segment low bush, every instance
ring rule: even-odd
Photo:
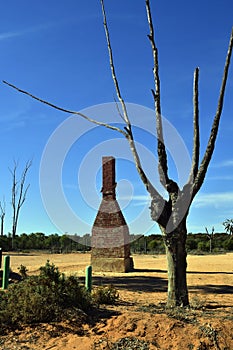
[[[23,279],[27,278],[27,274],[28,270],[27,270],[26,266],[25,266],[21,264],[18,268],[19,272],[20,275],[22,279]]]
[[[92,299],[95,304],[99,305],[103,304],[112,305],[116,303],[116,302],[119,298],[119,294],[116,288],[112,285],[108,285],[106,286],[100,286],[94,289],[92,295]]]
[[[80,310],[87,311],[91,306],[91,298],[90,293],[87,292],[84,286],[80,284],[78,278],[74,276],[67,277],[59,272],[58,268],[51,264],[47,261],[46,265],[40,269],[40,275],[27,277],[21,281],[10,285],[7,291],[0,293],[0,325],[1,329],[8,327],[17,326],[21,324],[25,324],[44,322],[58,321],[62,320],[69,310]],[[24,268],[20,270],[26,271]]]

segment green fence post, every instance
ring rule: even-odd
[[[85,285],[86,288],[88,292],[91,292],[92,286],[92,266],[90,265],[91,266],[87,266],[86,269]]]
[[[4,257],[4,265],[3,272],[2,289],[4,290],[8,288],[9,279],[10,263],[10,256],[8,255]]]

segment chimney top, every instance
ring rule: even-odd
[[[103,195],[103,198],[107,199],[116,199],[116,195],[115,190],[116,186],[115,177],[115,158],[111,156],[106,156],[102,157],[102,189],[101,191]]]

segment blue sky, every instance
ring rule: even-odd
[[[158,228],[150,219],[147,195],[134,167],[127,145],[118,134],[93,125],[43,105],[0,83],[0,165],[0,198],[5,197],[7,203],[5,233],[11,231],[11,179],[9,171],[14,159],[19,162],[19,175],[28,159],[34,159],[27,179],[31,186],[19,220],[18,233],[42,231],[48,234],[68,232],[73,229],[79,234],[89,233],[100,201],[101,175],[101,156],[112,154],[117,158],[118,197],[132,233],[158,232]],[[112,103],[116,97],[108,62],[107,50],[102,22],[101,6],[98,0],[80,0],[37,2],[13,0],[1,3],[0,37],[1,53],[0,77],[42,98],[69,109],[85,112],[94,118],[110,118],[110,122],[121,123],[119,116]],[[191,154],[192,140],[192,88],[193,72],[196,66],[200,66],[200,103],[201,149],[203,155],[215,112],[229,38],[233,22],[233,0],[211,1],[196,0],[195,2],[158,0],[153,2],[152,6],[157,45],[159,49],[160,72],[162,96],[162,114],[175,128],[180,139],[185,143],[184,150]],[[130,106],[140,105],[151,111],[153,102],[150,90],[153,86],[151,49],[147,38],[148,30],[144,0],[105,0],[117,74],[123,97]],[[215,227],[216,231],[223,231],[222,221],[233,216],[233,158],[231,145],[233,128],[233,64],[229,73],[225,103],[215,153],[204,184],[193,204],[188,221],[188,232],[201,232],[206,227]],[[132,113],[132,119],[144,164],[156,186],[158,186],[156,159],[153,155],[155,147],[153,113]],[[184,171],[177,168],[171,155],[170,175],[176,179]],[[61,182],[62,197],[56,196],[56,184]],[[73,220],[77,228],[71,227],[69,222]],[[66,202],[64,210],[59,200]],[[55,139],[55,149],[50,147]],[[56,138],[61,130],[61,138]],[[52,199],[50,191],[55,191]]]

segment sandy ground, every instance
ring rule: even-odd
[[[133,255],[135,271],[131,273],[93,273],[93,285],[112,284],[119,290],[120,298],[118,305],[102,307],[99,314],[94,316],[94,322],[80,325],[64,323],[48,325],[44,324],[25,328],[19,331],[12,332],[0,339],[0,350],[15,349],[21,350],[25,349],[47,350],[76,349],[84,350],[111,349],[175,349],[201,350],[210,349],[233,350],[233,253],[223,255],[201,256],[188,256],[188,272],[187,276],[191,303],[193,307],[191,310],[173,311],[166,312],[164,308],[166,297],[167,282],[166,259],[165,255]],[[90,264],[90,254],[32,254],[11,254],[11,268],[15,273],[21,264],[26,266],[30,274],[38,273],[39,267],[44,265],[47,260],[59,267],[60,271],[69,274],[75,274],[83,280],[85,275],[85,267]],[[127,342],[131,342],[131,347],[127,346]]]

